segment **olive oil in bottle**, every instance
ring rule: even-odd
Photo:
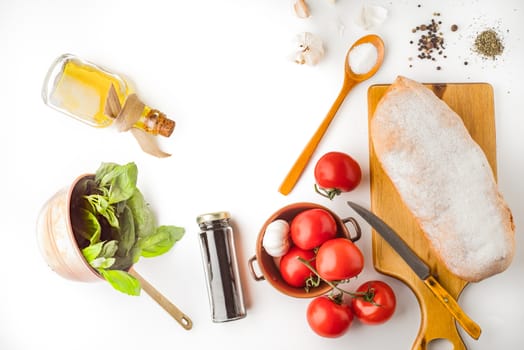
[[[175,126],[175,122],[169,119],[161,112],[142,103],[131,90],[128,83],[120,76],[71,54],[64,54],[53,63],[47,74],[42,91],[43,100],[49,106],[85,123],[94,127],[105,128],[116,122],[122,132],[132,128],[139,129],[153,135],[161,135],[167,137],[171,135]]]

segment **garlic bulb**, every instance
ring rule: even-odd
[[[304,32],[296,35],[296,42],[298,50],[295,54],[294,61],[298,64],[306,64],[311,66],[315,65],[323,58],[324,54],[324,50],[322,41],[320,38],[309,32]]]
[[[264,235],[262,243],[263,247],[270,256],[275,257],[280,257],[287,253],[290,247],[290,241],[289,234],[290,228],[288,222],[281,219],[279,219],[274,221],[267,225]]]

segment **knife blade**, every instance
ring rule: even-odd
[[[480,337],[481,329],[461,308],[457,302],[441,284],[437,280],[431,273],[429,266],[420,258],[414,252],[391,227],[384,222],[384,221],[369,210],[353,202],[349,201],[346,203],[375,229],[375,230],[405,261],[414,272],[424,283],[441,303],[442,303],[455,319],[472,338],[477,339]]]

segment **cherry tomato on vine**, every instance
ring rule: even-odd
[[[393,289],[386,283],[382,281],[370,281],[363,284],[356,290],[356,294],[363,293],[364,297],[359,297],[353,298],[351,304],[354,314],[362,323],[370,325],[377,325],[385,322],[391,318],[396,308],[396,298]]]
[[[315,260],[314,262],[315,253],[311,250],[304,250],[294,246],[280,259],[280,273],[285,282],[290,285],[296,287],[304,287],[308,278],[313,276],[313,272],[302,262],[297,258],[300,257],[305,260],[310,261],[311,266],[315,269]]]
[[[309,250],[319,246],[326,241],[337,236],[337,227],[336,222],[332,215],[326,210],[319,208],[315,208],[302,211],[291,221],[290,228],[291,240],[299,247],[306,250]]]
[[[332,281],[345,280],[356,276],[363,270],[364,264],[364,258],[360,249],[350,240],[346,238],[334,238],[323,243],[317,251],[316,260],[316,269],[319,275],[325,280]]]
[[[330,152],[323,155],[317,162],[314,170],[314,174],[316,182],[315,188],[318,193],[330,199],[332,199],[343,192],[348,192],[357,187],[361,180],[362,174],[360,166],[352,157],[345,153],[339,152]]]
[[[342,336],[349,328],[353,320],[353,314],[350,305],[342,303],[327,296],[320,296],[312,300],[308,306],[307,311],[307,321],[311,329],[320,336],[333,338]]]

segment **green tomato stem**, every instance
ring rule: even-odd
[[[316,184],[314,185],[315,191],[315,192],[322,196],[327,198],[331,200],[333,200],[336,196],[341,194],[341,190],[337,189],[338,188],[327,189],[321,188]]]
[[[368,288],[367,292],[350,292],[338,286],[339,282],[335,282],[327,280],[321,277],[316,269],[312,266],[310,262],[301,257],[296,257],[313,272],[318,279],[318,281],[323,281],[335,290],[348,295],[352,298],[361,298],[368,302],[369,302],[375,305],[380,306],[373,301],[375,293],[373,288]],[[340,299],[335,297],[331,299],[335,301],[335,302]]]

